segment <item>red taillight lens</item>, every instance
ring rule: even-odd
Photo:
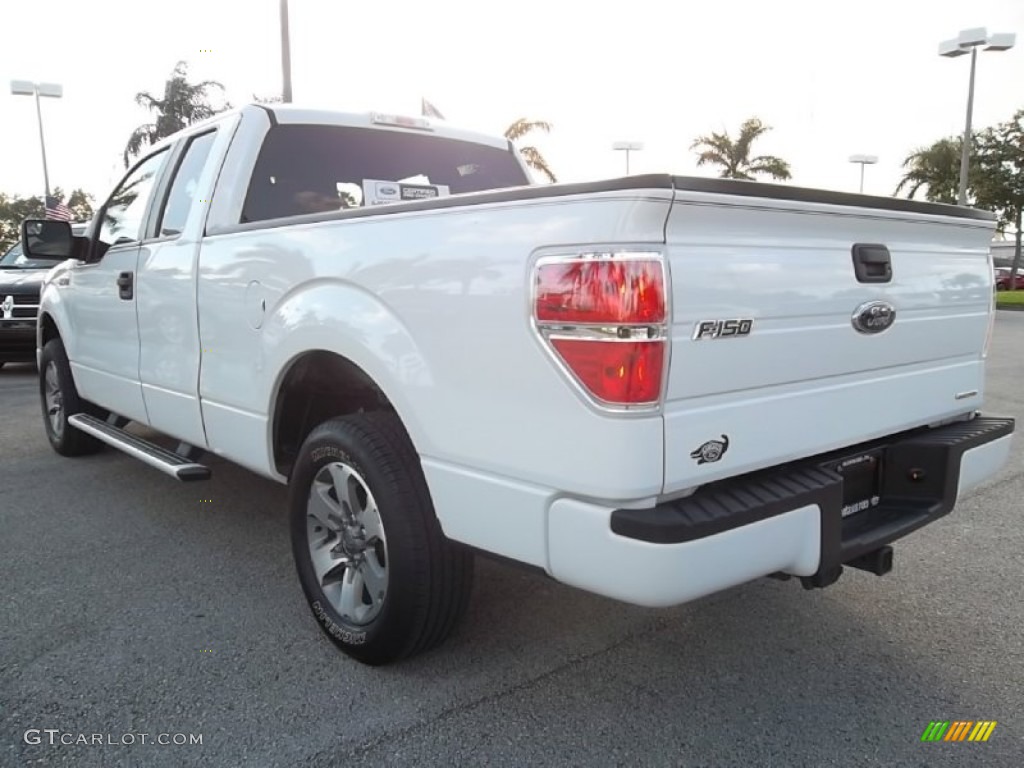
[[[664,285],[661,262],[654,260],[618,260],[600,259],[551,263],[539,265],[536,275],[536,313],[538,321],[561,323],[654,324],[663,322],[665,317]]]
[[[652,403],[658,400],[660,394],[664,356],[664,342],[660,340],[635,342],[580,339],[551,339],[553,347],[586,388],[596,397],[609,403],[624,404]]]
[[[557,258],[538,264],[535,273],[535,321],[544,341],[587,392],[602,404],[627,406],[656,404],[660,398],[666,352],[666,293],[663,263],[656,253],[619,253]]]

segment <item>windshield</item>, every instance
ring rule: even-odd
[[[30,259],[25,257],[20,243],[15,243],[4,255],[0,260],[0,268],[9,269],[42,269],[54,266],[54,261],[49,261]]]
[[[512,150],[427,134],[365,128],[299,124],[276,126],[269,131],[254,169],[241,220],[247,222],[377,204],[381,199],[366,199],[368,193],[376,196],[386,193],[405,200],[522,186],[530,182]]]

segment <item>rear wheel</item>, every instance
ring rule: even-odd
[[[75,387],[65,349],[60,338],[53,338],[44,345],[39,369],[40,395],[46,435],[53,449],[63,456],[77,456],[98,452],[102,447],[102,443],[71,426],[67,421],[70,416],[79,413],[101,414],[96,407],[80,398]]]
[[[303,444],[290,481],[290,522],[293,553],[304,594],[323,631],[343,652],[364,663],[378,666],[423,652],[445,640],[466,610],[472,586],[473,559],[469,551],[445,539],[435,515],[419,460],[399,420],[389,412],[369,412],[333,419],[316,427]]]

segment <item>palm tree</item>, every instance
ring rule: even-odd
[[[538,130],[548,133],[551,129],[551,125],[544,121],[532,121],[525,118],[520,118],[510,125],[503,134],[511,142],[517,142],[531,132]],[[517,148],[523,157],[527,165],[543,174],[553,183],[558,181],[539,150],[533,146],[521,146]]]
[[[738,137],[734,140],[725,132],[701,136],[694,140],[690,148],[698,151],[697,166],[708,164],[722,166],[720,177],[753,181],[758,174],[768,175],[777,180],[786,180],[791,178],[791,169],[789,163],[776,156],[770,155],[751,156],[751,148],[753,141],[772,129],[755,117],[746,120],[741,125]]]
[[[224,86],[218,82],[210,80],[191,84],[187,79],[187,64],[181,60],[175,67],[166,83],[162,99],[147,92],[136,93],[135,100],[137,104],[156,114],[155,121],[137,127],[131,135],[124,151],[124,162],[126,167],[130,165],[131,158],[137,155],[143,147],[154,144],[191,124],[210,117],[231,106],[225,102],[219,109],[209,103],[209,90],[224,90]]]
[[[943,138],[926,147],[919,148],[906,157],[902,165],[905,172],[894,194],[898,195],[906,188],[908,198],[913,198],[918,191],[925,187],[925,196],[928,201],[955,204],[958,198],[958,188],[961,158],[962,138]]]

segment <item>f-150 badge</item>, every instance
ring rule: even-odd
[[[699,321],[695,326],[692,338],[694,340],[727,338],[748,336],[751,332],[754,320],[749,318],[729,319]]]
[[[729,439],[727,435],[723,434],[720,440],[711,440],[704,443],[690,454],[691,458],[695,459],[698,465],[716,462],[720,460],[727,450],[729,446]]]

